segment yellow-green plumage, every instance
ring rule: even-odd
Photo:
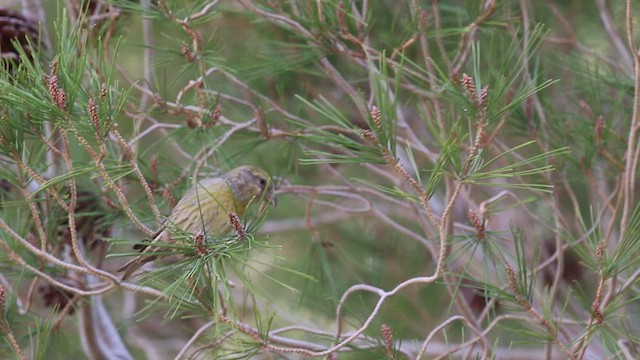
[[[258,200],[261,196],[270,201],[273,197],[273,188],[268,174],[259,168],[251,166],[241,166],[226,173],[219,177],[204,179],[186,192],[170,214],[167,221],[148,245],[136,245],[133,249],[140,249],[144,254],[133,259],[118,270],[120,272],[124,271],[123,280],[129,277],[144,264],[159,257],[149,253],[167,251],[161,247],[154,247],[153,244],[160,241],[168,243],[176,242],[171,237],[171,233],[178,229],[191,234],[202,232],[206,235],[224,235],[232,230],[232,226],[229,220],[229,213],[232,212],[239,216],[244,214],[249,203]]]
[[[169,222],[174,226],[188,233],[194,233],[198,231],[202,231],[206,234],[220,234],[228,232],[230,225],[228,221],[228,212],[233,212],[239,215],[243,214],[246,206],[236,201],[230,186],[220,178],[204,180],[195,187],[190,189],[176,206],[169,217]]]

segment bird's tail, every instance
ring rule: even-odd
[[[117,272],[124,272],[122,279],[124,281],[131,277],[131,275],[145,264],[158,258],[158,256],[150,255],[149,253],[159,251],[150,246],[158,241],[162,241],[166,234],[164,230],[166,229],[166,223],[161,226],[161,227],[150,239],[142,241],[146,244],[138,244],[134,245],[133,249],[138,250],[141,254],[130,261],[117,270]]]

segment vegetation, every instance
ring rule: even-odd
[[[3,67],[0,72],[0,320],[1,358],[182,359],[300,358],[351,359],[636,359],[640,357],[640,211],[635,193],[640,159],[640,11],[634,2],[489,0],[480,1],[218,0],[111,0],[42,2],[25,0],[20,11],[0,10]],[[279,206],[269,209],[255,205],[244,215],[229,214],[234,230],[222,238],[176,231],[177,242],[165,247],[169,257],[145,266],[145,272],[124,281],[116,270],[137,253],[131,246],[153,237],[182,195],[194,182],[245,164],[257,165],[274,176]]]

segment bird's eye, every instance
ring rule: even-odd
[[[267,182],[266,179],[262,178],[259,178],[259,182],[261,186],[265,186]]]

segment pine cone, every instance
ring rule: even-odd
[[[28,19],[18,12],[10,9],[0,8],[0,57],[3,63],[11,64],[19,61],[19,53],[14,43],[16,42],[20,44],[28,56],[32,57],[33,53],[32,46],[37,46],[38,40],[38,22]]]

